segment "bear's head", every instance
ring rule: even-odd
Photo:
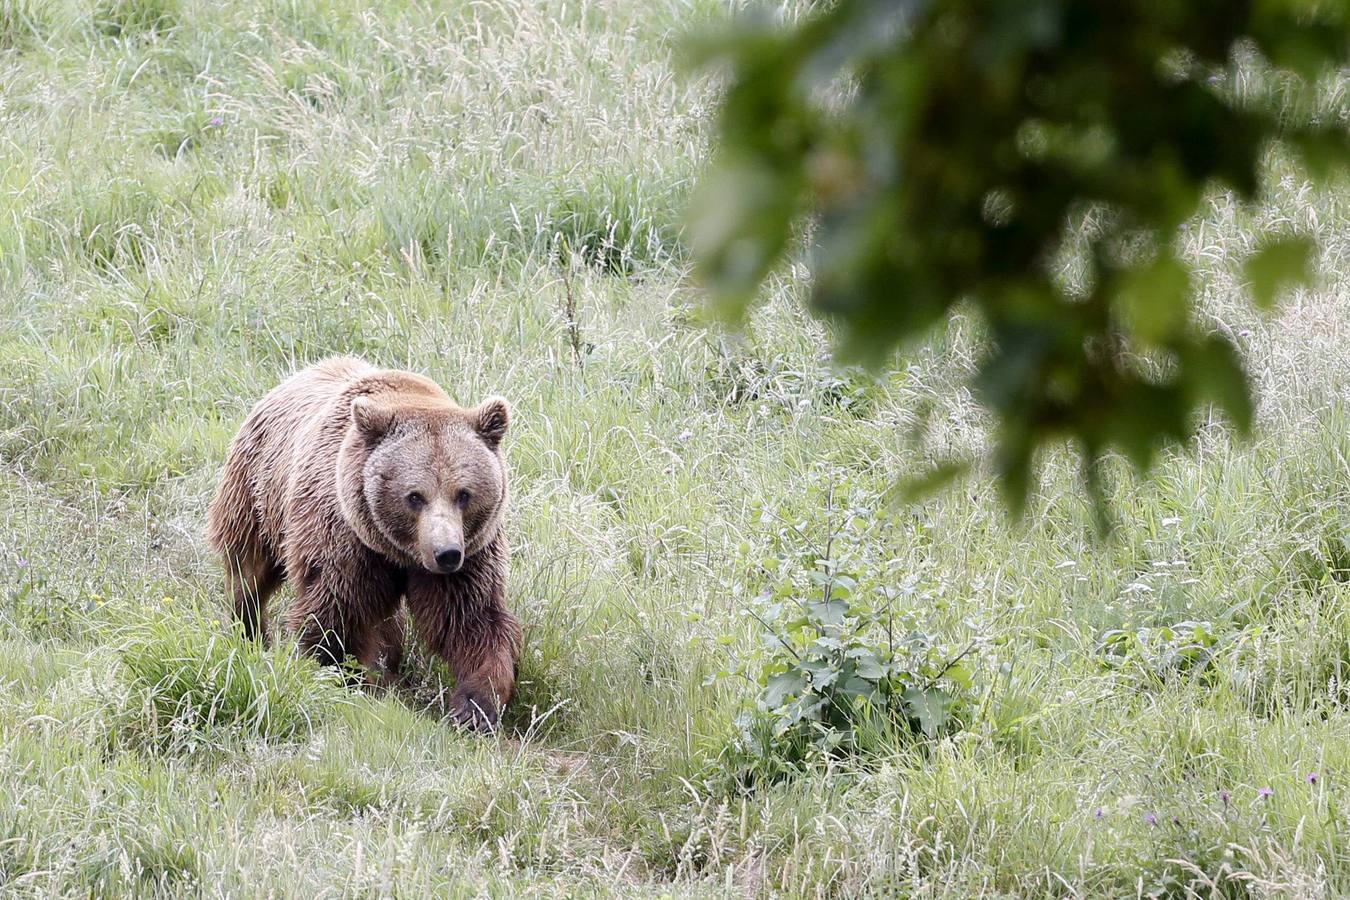
[[[344,516],[366,545],[403,564],[443,574],[459,571],[465,560],[490,543],[500,527],[507,498],[507,478],[500,446],[511,418],[506,400],[493,396],[475,408],[463,409],[440,397],[370,395],[353,398],[339,466],[339,493]]]

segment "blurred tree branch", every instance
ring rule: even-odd
[[[1253,418],[1250,387],[1237,350],[1224,336],[1200,329],[1192,313],[1194,277],[1172,248],[1177,227],[1194,214],[1211,184],[1253,198],[1264,154],[1278,140],[1317,178],[1329,178],[1350,160],[1345,124],[1307,103],[1317,79],[1338,73],[1350,46],[1347,4],[1309,0],[1072,2],[1061,0],[838,0],[787,26],[753,16],[697,48],[701,64],[726,63],[731,77],[721,107],[716,161],[694,202],[693,233],[699,271],[721,310],[737,318],[752,304],[763,281],[801,234],[809,235],[813,310],[836,324],[841,357],[879,364],[900,344],[945,321],[958,301],[968,301],[984,320],[988,342],[974,387],[997,421],[993,460],[1011,507],[1020,512],[1033,479],[1033,454],[1045,442],[1071,437],[1081,446],[1092,492],[1101,456],[1115,450],[1146,470],[1160,445],[1191,437],[1200,407],[1216,404],[1244,434]],[[1314,247],[1304,236],[1273,237],[1245,269],[1256,301],[1268,305],[1282,287],[1307,276]],[[1235,90],[1238,74],[1253,66],[1286,88],[1259,99]],[[1069,248],[1081,258],[1086,276],[1070,284],[1053,264]]]

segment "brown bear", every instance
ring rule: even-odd
[[[513,692],[521,641],[520,622],[504,607],[508,557],[503,531],[508,479],[500,445],[510,422],[507,402],[496,396],[471,409],[460,408],[434,381],[410,372],[378,369],[357,358],[331,358],[299,372],[268,393],[251,411],[232,443],[208,517],[208,540],[222,556],[236,615],[248,636],[266,641],[266,600],[284,580],[294,583],[296,596],[284,619],[303,650],[332,665],[353,654],[385,684],[395,679],[402,659],[400,604],[404,598],[420,639],[447,662],[457,679],[450,712],[457,723],[490,730]]]

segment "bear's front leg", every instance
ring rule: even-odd
[[[458,724],[480,731],[495,730],[501,711],[513,696],[522,637],[520,623],[504,606],[506,553],[500,536],[468,560],[460,571],[450,575],[410,572],[406,599],[421,641],[444,659],[456,677],[456,689],[451,698],[451,715]]]
[[[301,651],[312,656],[322,665],[339,665],[349,656],[354,656],[370,669],[372,683],[383,684],[392,680],[402,657],[401,633],[396,614],[400,597],[405,587],[402,571],[372,558],[365,558],[353,552],[354,559],[325,559],[320,562],[293,560],[287,568],[300,573],[296,580],[296,597],[287,613],[287,628],[296,638]]]
[[[378,622],[365,633],[363,641],[355,648],[354,653],[369,673],[367,679],[371,686],[386,690],[398,688],[403,682],[402,666],[403,656],[403,616],[396,610],[394,614]]]

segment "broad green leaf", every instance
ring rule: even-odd
[[[947,668],[945,673],[945,677],[962,689],[968,689],[973,685],[974,675],[970,668],[960,662]]]
[[[845,697],[851,698],[858,697],[863,698],[872,703],[876,701],[878,693],[876,684],[854,675],[847,678],[841,686],[840,691]]]
[[[905,691],[903,697],[908,714],[919,721],[922,732],[929,738],[934,738],[945,723],[947,715],[946,697],[942,692],[932,688],[925,690],[911,687]]]
[[[967,460],[945,460],[934,465],[925,471],[900,482],[896,489],[890,492],[888,500],[893,503],[914,503],[932,496],[952,482],[966,475],[971,470],[971,462]]]
[[[1185,349],[1182,354],[1183,363],[1192,380],[1192,385],[1197,399],[1213,402],[1221,407],[1242,434],[1250,432],[1254,410],[1248,382],[1237,351],[1225,336],[1216,333],[1209,335],[1199,343]]]
[[[1311,267],[1315,246],[1310,239],[1303,237],[1285,237],[1269,242],[1244,263],[1244,274],[1250,285],[1256,303],[1267,310],[1272,307],[1279,293],[1286,288],[1307,282],[1311,276]]]
[[[813,620],[821,626],[843,626],[849,610],[848,602],[841,600],[831,600],[827,602],[817,601],[808,604],[808,609]]]
[[[875,653],[869,650],[864,650],[855,656],[856,672],[858,677],[875,682],[885,677],[885,669],[876,657]]]
[[[1165,254],[1148,267],[1128,271],[1121,277],[1118,296],[1125,318],[1132,332],[1148,343],[1164,344],[1188,326],[1190,308],[1191,282],[1189,269],[1171,254]]]
[[[796,671],[791,671],[771,676],[768,680],[763,696],[764,703],[771,710],[781,707],[788,698],[801,694],[805,687],[805,683],[801,673]]]

